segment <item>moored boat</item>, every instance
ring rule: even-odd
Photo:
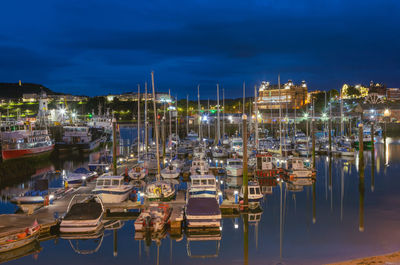
[[[134,185],[126,184],[123,176],[102,176],[97,179],[95,188],[91,193],[97,194],[101,199],[103,203],[119,203],[127,200],[133,188]]]

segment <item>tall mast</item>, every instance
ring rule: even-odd
[[[341,138],[344,134],[344,130],[343,117],[343,100],[342,89],[341,87],[340,94],[340,116],[341,114],[340,127],[341,129],[340,134]]]
[[[198,121],[199,128],[198,132],[199,140],[201,142],[202,137],[201,136],[201,119],[200,104],[200,96],[199,89],[200,85],[197,86],[198,94],[198,116],[199,114]]]
[[[281,99],[280,82],[280,74],[278,74],[278,82],[279,98],[279,129],[280,145],[280,150],[279,148],[280,154],[282,157],[282,132],[281,115],[281,103],[282,103]]]
[[[210,119],[209,121],[210,117],[210,102],[208,97],[208,123],[207,121],[208,129],[208,138],[210,138]]]
[[[137,135],[138,139],[137,138],[138,147],[137,151],[138,153],[138,159],[140,156],[140,84],[138,84],[138,98],[137,96],[138,102],[138,117],[137,121],[138,137]]]
[[[187,106],[186,111],[186,132],[188,136],[189,133],[189,114],[188,99],[188,95],[187,93],[186,104],[186,108]]]
[[[169,115],[169,145],[168,143],[170,150],[170,161],[172,161],[172,129],[171,114],[171,110],[170,108],[168,109]],[[171,101],[171,97],[170,88],[169,90],[169,97]]]
[[[160,179],[160,165],[159,146],[159,139],[158,122],[156,104],[156,98],[154,82],[154,73],[152,70],[151,75],[152,83],[153,101],[154,117],[155,127],[156,145],[156,149],[157,167],[157,181],[161,180]]]
[[[176,94],[175,110],[176,108],[176,119],[175,123],[176,122],[175,126],[176,142],[176,156],[178,153],[178,134],[179,136],[178,129],[178,112],[179,114],[177,104],[178,98]]]
[[[257,88],[255,84],[254,89],[254,93],[255,109],[255,142],[256,150],[258,150],[258,139],[259,135],[258,128],[258,113],[257,96]]]
[[[219,143],[220,137],[220,113],[219,96],[219,84],[217,84],[217,138]]]
[[[245,112],[245,82],[243,82],[243,113],[242,113],[244,116]],[[242,130],[242,134],[244,130],[244,129],[243,127]]]
[[[223,91],[223,113],[222,128],[223,131],[222,134],[224,140],[225,134],[225,101],[224,92],[224,88],[222,89]]]
[[[145,115],[144,119],[146,120],[144,120],[145,126],[145,151],[147,155],[148,147],[148,127],[147,110],[147,82],[145,82],[145,107],[144,111]]]

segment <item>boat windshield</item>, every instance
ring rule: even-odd
[[[228,164],[231,165],[238,165],[238,166],[242,165],[242,162],[240,161],[229,161]]]

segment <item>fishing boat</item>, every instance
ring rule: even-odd
[[[11,234],[0,238],[0,256],[5,255],[4,253],[18,249],[27,245],[31,243],[36,240],[40,232],[40,228],[42,227],[38,224],[36,220],[35,221],[32,225],[32,226],[26,228],[24,231],[16,233]]]
[[[191,181],[187,191],[188,195],[187,197],[190,198],[205,198],[203,197],[217,199],[218,195],[219,189],[217,185],[216,177],[212,175],[191,175],[190,177]]]
[[[153,200],[168,201],[172,199],[175,195],[175,189],[172,183],[167,181],[156,181],[146,185],[145,190],[145,195],[148,200]]]
[[[248,202],[251,203],[258,203],[263,197],[259,183],[256,181],[249,181],[248,184]],[[244,188],[243,185],[239,193],[239,196],[242,200],[244,197]]]
[[[218,204],[216,199],[208,197],[208,198],[201,197],[199,198],[194,197],[189,198],[185,206],[185,210],[186,222],[188,229],[205,228],[219,228],[221,223],[221,212]]]
[[[77,149],[87,151],[93,150],[94,148],[98,147],[101,142],[106,139],[100,138],[95,139],[92,134],[89,126],[65,126],[63,129],[63,136],[61,142],[56,142],[56,146],[60,151],[67,150]]]
[[[97,194],[101,199],[103,203],[119,203],[124,201],[128,199],[129,195],[132,191],[133,185],[125,183],[123,176],[102,176],[97,179],[95,188],[91,193]]]
[[[192,164],[190,170],[191,175],[205,175],[209,174],[209,166],[207,162],[203,159],[194,159],[193,161],[192,159]]]
[[[236,152],[240,149],[243,148],[243,139],[238,137],[235,137],[231,139],[230,143],[230,147],[232,151]]]
[[[25,157],[33,156],[45,153],[50,152],[54,149],[54,143],[51,139],[49,134],[47,130],[20,130],[16,131],[7,131],[1,133],[2,146],[1,151],[3,160],[15,159]]]
[[[178,178],[181,172],[180,169],[177,168],[171,164],[172,165],[168,165],[168,166],[161,170],[161,174],[162,178],[167,179],[173,179]]]
[[[226,173],[228,176],[237,177],[242,176],[243,174],[243,164],[242,160],[238,159],[227,159],[225,169],[226,169]]]
[[[273,162],[273,155],[267,152],[263,152],[261,153],[256,155],[256,162],[255,175],[259,181],[260,181],[267,178],[272,178],[284,172],[283,171],[283,170],[275,165]]]
[[[305,163],[306,163],[303,159],[294,157],[291,157],[287,159],[285,163],[283,163],[283,167],[286,171],[287,176],[291,179],[296,178],[311,178],[315,176],[315,172],[310,168],[312,167],[306,167]]]
[[[171,215],[172,209],[168,204],[151,204],[148,208],[144,209],[136,220],[134,224],[135,232],[139,232],[148,231],[154,233],[162,232],[165,228]]]
[[[60,233],[79,233],[86,234],[95,233],[103,228],[102,221],[104,214],[104,208],[103,203],[100,197],[96,195],[76,194],[71,200],[68,206],[67,211],[65,215],[62,219],[60,225]]]

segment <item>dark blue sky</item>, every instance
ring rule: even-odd
[[[353,83],[384,82],[391,87],[400,87],[400,2],[396,0],[359,1],[355,0],[313,0],[297,1],[275,0],[239,1],[160,1],[156,0],[140,1],[64,0],[30,1],[3,1],[0,10],[0,82],[33,82],[43,84],[54,90],[67,93],[92,95],[123,92],[136,90],[136,84],[149,80],[151,70],[155,71],[157,90],[164,91],[170,89],[181,97],[186,97],[187,92],[194,98],[196,86],[200,82],[202,98],[215,97],[215,85],[218,81],[225,89],[227,97],[240,97],[243,80],[251,87],[263,80],[275,82],[280,72],[282,82],[292,78],[296,83],[306,79],[310,89],[325,89],[338,88],[345,82]],[[249,88],[248,95],[253,95]]]

